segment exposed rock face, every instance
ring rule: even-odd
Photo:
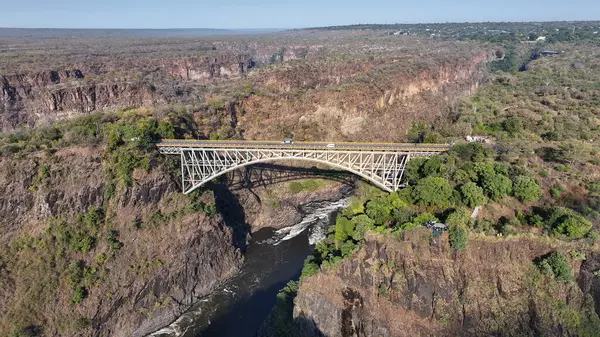
[[[294,313],[305,335],[348,336],[471,336],[494,335],[594,336],[592,321],[598,326],[598,292],[600,280],[589,272],[600,266],[597,253],[588,253],[588,259],[581,267],[581,262],[572,261],[579,283],[559,283],[538,273],[532,263],[534,259],[555,250],[565,251],[583,247],[556,242],[549,243],[536,238],[471,240],[467,251],[453,252],[444,240],[437,244],[430,244],[425,230],[406,232],[403,240],[375,235],[369,236],[364,247],[355,255],[331,270],[319,274],[303,281],[296,299]]]
[[[7,247],[23,236],[41,237],[55,218],[69,221],[102,204],[107,216],[105,226],[118,230],[121,247],[114,255],[106,243],[106,234],[98,235],[95,247],[87,254],[78,254],[75,258],[97,269],[98,282],[87,285],[87,298],[78,306],[70,304],[72,294],[67,291],[56,293],[50,302],[41,297],[32,297],[30,290],[52,280],[60,290],[68,277],[65,270],[57,270],[57,277],[50,271],[35,271],[53,267],[42,262],[48,258],[41,249],[38,261],[29,269],[13,264],[28,253],[20,250],[10,258],[0,256],[0,318],[0,335],[11,334],[11,326],[25,315],[19,301],[31,301],[43,316],[45,321],[41,328],[45,336],[143,336],[156,330],[172,321],[199,298],[208,294],[220,283],[237,271],[242,262],[242,256],[232,237],[232,231],[220,215],[210,217],[198,212],[176,213],[189,205],[189,200],[181,194],[169,175],[157,169],[139,176],[134,187],[118,188],[113,198],[107,200],[104,196],[107,184],[101,159],[101,151],[87,148],[60,150],[53,158],[46,158],[41,154],[24,159],[0,158],[0,244]],[[164,214],[180,214],[153,224],[152,216],[159,210]],[[76,334],[73,325],[80,317],[90,319],[87,328],[80,326]],[[15,271],[48,278],[24,281]],[[38,173],[43,165],[47,167],[47,177],[41,180]],[[142,221],[142,227],[137,229],[131,223],[138,216]],[[108,261],[98,263],[99,256]]]
[[[125,64],[116,65],[106,64],[102,66],[60,71],[46,71],[34,73],[24,73],[0,76],[0,130],[9,130],[18,126],[42,124],[71,117],[75,115],[108,109],[132,107],[150,107],[170,103],[184,103],[197,98],[196,88],[216,79],[238,78],[256,65],[249,55],[237,54],[225,54],[212,57],[193,57],[162,59],[152,59],[142,67],[131,69]]]

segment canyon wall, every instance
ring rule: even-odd
[[[453,251],[443,236],[438,243],[429,241],[430,231],[418,229],[404,233],[402,238],[370,234],[360,251],[337,266],[302,281],[295,302],[294,314],[304,336],[322,335],[331,337],[342,336],[480,336],[485,335],[508,336],[594,336],[598,333],[600,307],[598,299],[600,279],[592,274],[600,265],[600,255],[594,246],[530,237],[502,239],[481,237],[471,239],[465,251]],[[587,261],[572,261],[576,282],[561,283],[541,274],[531,261],[556,250],[563,252],[576,251],[585,253]]]
[[[189,211],[190,200],[181,193],[169,174],[157,168],[149,173],[137,172],[135,186],[127,187],[118,186],[114,192],[106,191],[113,188],[105,177],[101,151],[89,148],[66,148],[49,157],[42,153],[23,159],[0,158],[0,242],[5,248],[0,257],[0,313],[0,335],[9,335],[18,331],[37,331],[44,336],[143,336],[168,324],[199,298],[210,293],[213,288],[237,271],[243,260],[239,247],[235,245],[232,230],[219,214],[210,215],[199,211]],[[83,266],[80,284],[85,285],[85,298],[80,304],[74,305],[72,269],[79,265]],[[96,225],[90,227],[90,214],[98,214]],[[101,213],[89,213],[98,208],[102,209]],[[84,248],[87,239],[94,243]]]

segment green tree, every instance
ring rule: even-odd
[[[503,121],[502,124],[503,129],[508,132],[512,134],[516,134],[522,130],[523,126],[522,120],[518,117],[509,117]]]
[[[304,264],[300,278],[301,282],[304,278],[317,274],[320,269],[320,267],[313,256],[311,255],[310,255],[305,259]]]
[[[468,242],[468,233],[467,229],[463,226],[454,226],[450,228],[449,237],[451,247],[457,250],[462,250],[467,248]]]
[[[354,233],[354,223],[349,219],[343,216],[339,216],[336,220],[335,231],[335,240],[337,244],[345,242],[347,238],[352,236]]]
[[[512,181],[507,177],[495,172],[485,171],[481,173],[480,179],[481,185],[487,196],[493,200],[498,201],[507,196],[511,193],[512,189]]]
[[[354,224],[354,232],[352,238],[356,241],[360,241],[364,238],[364,234],[369,230],[373,229],[375,226],[375,222],[371,218],[364,214],[362,214],[355,217],[351,220]]]
[[[469,212],[465,209],[457,209],[457,210],[450,214],[447,218],[445,222],[450,228],[455,227],[467,227],[469,224],[471,219],[470,216]]]
[[[483,189],[473,182],[468,182],[463,185],[460,188],[463,203],[470,207],[475,207],[483,204],[485,198]]]
[[[422,158],[418,157],[420,158],[414,158],[409,161],[406,165],[406,178],[408,183],[412,185],[417,183],[422,176],[421,175],[421,168],[425,162],[427,158]]]
[[[521,175],[517,177],[514,181],[513,188],[513,193],[517,198],[523,202],[531,202],[536,201],[542,196],[542,191],[540,187],[536,181],[530,177]]]
[[[435,176],[439,177],[445,172],[446,168],[443,162],[442,157],[438,155],[439,156],[434,156],[429,159],[422,165],[421,172],[423,177]]]
[[[416,203],[422,206],[431,206],[446,207],[450,205],[450,199],[451,199],[453,190],[446,179],[438,177],[430,177],[420,180],[419,183],[412,189],[412,196]]]
[[[383,225],[391,221],[391,216],[392,206],[387,198],[388,197],[377,197],[368,202],[366,206],[366,214],[374,221],[376,225]]]

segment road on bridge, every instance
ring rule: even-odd
[[[164,139],[156,144],[157,147],[178,147],[201,148],[224,148],[265,149],[303,149],[367,151],[405,151],[428,152],[444,152],[450,150],[450,145],[446,144],[399,143],[376,143],[354,142],[300,142],[286,143],[279,141],[258,141],[236,140],[221,140],[217,141],[209,140],[192,140]]]

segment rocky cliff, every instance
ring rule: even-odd
[[[443,237],[438,243],[429,241],[426,229],[407,232],[400,238],[375,234],[368,236],[362,249],[339,265],[302,281],[295,303],[294,314],[305,336],[480,336],[484,335],[505,336],[597,336],[600,320],[597,316],[600,312],[598,292],[600,279],[592,274],[600,265],[598,248],[583,244],[567,243],[532,237],[506,239],[485,237],[471,238],[468,249],[454,252]],[[532,261],[555,250],[565,253],[575,251],[586,254],[586,262],[571,260],[570,264],[575,271],[575,282],[562,283],[544,276],[537,270]]]
[[[169,174],[158,168],[147,173],[137,172],[135,185],[130,187],[115,186],[106,180],[100,151],[88,148],[66,148],[51,156],[40,154],[23,159],[0,158],[0,193],[0,240],[4,248],[0,256],[0,313],[0,336],[24,332],[47,336],[143,336],[169,323],[199,298],[207,294],[219,283],[234,273],[242,262],[242,256],[232,237],[232,230],[219,214],[211,214],[190,208],[191,201],[181,194]],[[209,195],[206,204],[211,202]]]
[[[32,72],[4,75],[0,75],[0,130],[6,130],[25,125],[32,126],[38,124],[45,125],[51,122],[90,112],[131,107],[151,107],[169,104],[182,104],[197,99],[199,87],[218,79],[237,78],[254,66],[254,62],[248,55],[238,54],[228,54],[211,57],[185,57],[166,59],[152,59],[142,66],[133,66],[129,69],[126,60],[118,64],[104,63],[98,66],[83,65],[81,68],[69,70]]]

